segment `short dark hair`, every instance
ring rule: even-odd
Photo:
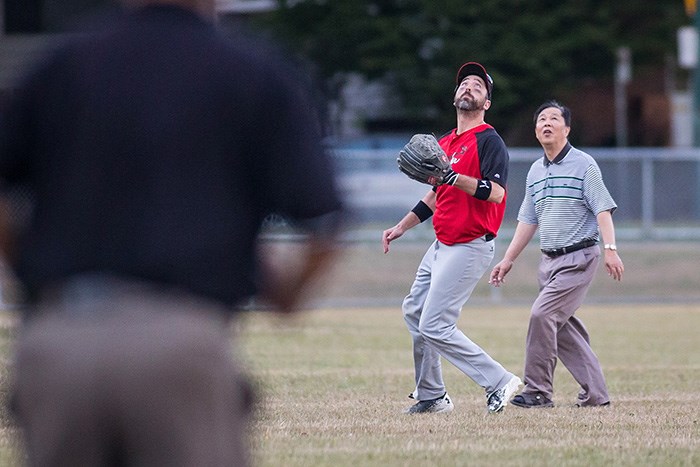
[[[539,115],[544,109],[549,108],[557,108],[561,113],[564,119],[566,126],[569,127],[571,126],[571,112],[569,108],[561,104],[555,100],[549,100],[544,103],[538,107],[534,114],[533,121],[535,124]]]

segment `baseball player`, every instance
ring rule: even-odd
[[[527,338],[523,393],[512,398],[512,404],[527,408],[553,407],[553,375],[558,357],[581,386],[576,406],[603,406],[609,404],[609,397],[600,363],[591,348],[589,336],[583,324],[574,314],[583,302],[599,262],[600,250],[598,246],[599,230],[604,242],[605,265],[609,275],[615,280],[621,280],[625,268],[617,252],[612,214],[617,207],[604,184],[598,165],[590,155],[573,147],[568,140],[572,116],[568,108],[555,101],[549,101],[540,106],[535,113],[535,134],[544,150],[544,157],[533,163],[527,176],[526,192],[519,211],[516,231],[503,259],[492,270],[489,282],[498,287],[503,283],[515,260],[530,241],[539,227],[542,256],[538,273],[540,292],[532,307]]]
[[[453,411],[453,405],[443,381],[440,355],[485,389],[488,411],[492,413],[501,412],[521,383],[521,379],[509,372],[455,326],[462,308],[494,257],[494,242],[504,214],[509,156],[505,144],[494,128],[484,121],[485,112],[491,107],[493,81],[481,64],[469,61],[458,70],[454,98],[458,126],[441,138],[438,143],[450,159],[451,167],[450,175],[435,185],[399,223],[383,232],[382,239],[384,252],[388,253],[390,243],[403,235],[407,230],[432,217],[436,238],[421,261],[413,284],[402,305],[404,318],[413,340],[413,353],[415,369],[415,390],[408,396],[418,400],[406,413],[432,413]]]

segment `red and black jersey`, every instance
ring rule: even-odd
[[[502,203],[498,204],[477,199],[461,190],[449,185],[442,185],[436,188],[437,197],[433,223],[437,239],[441,242],[448,245],[468,242],[488,234],[496,235],[503,219],[506,203],[506,195]],[[492,126],[484,123],[458,135],[454,129],[439,140],[441,146],[451,160],[452,169],[458,173],[481,179],[487,179],[506,188],[509,157],[504,141]]]

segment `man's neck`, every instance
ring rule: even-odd
[[[543,150],[544,148],[545,155],[549,161],[553,161],[561,152],[568,142],[566,139],[563,143],[560,143],[543,145]]]
[[[457,129],[456,133],[461,134],[475,127],[485,123],[484,118],[485,113],[483,110],[473,111],[469,111],[457,110]]]

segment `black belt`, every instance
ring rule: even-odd
[[[486,242],[493,240],[496,236],[494,234],[490,234],[490,233],[484,236],[485,241],[488,241]]]
[[[597,240],[590,240],[584,240],[580,242],[566,247],[550,250],[541,250],[544,254],[552,258],[576,251],[593,246],[597,244]]]

